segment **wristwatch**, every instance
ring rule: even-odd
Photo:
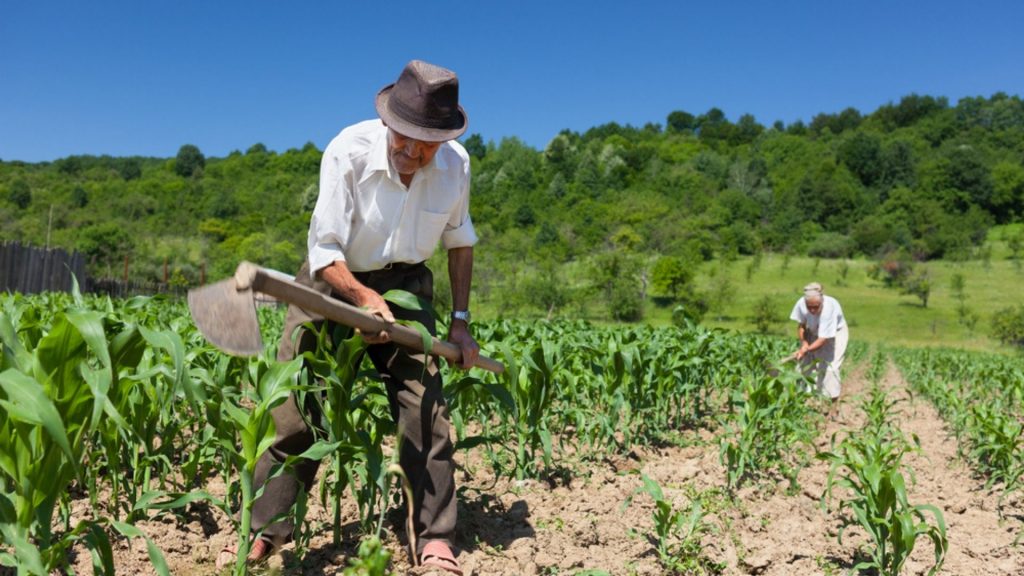
[[[461,320],[469,324],[471,319],[471,313],[467,310],[462,310],[460,311],[454,311],[450,314],[453,320]]]

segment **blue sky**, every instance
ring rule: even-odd
[[[494,141],[513,135],[540,149],[561,129],[583,130],[604,123],[662,123],[673,109],[699,114],[716,105],[732,120],[751,112],[761,123],[807,121],[814,115],[853,106],[865,113],[912,92],[957,99],[999,92],[1024,95],[1024,1],[853,1],[585,2],[403,2],[308,2],[152,0],[6,1],[0,13],[0,160],[44,161],[75,154],[174,156],[181,144],[194,143],[208,156],[222,156],[260,142],[277,152],[312,142],[321,148],[345,125],[374,116],[373,97],[381,87],[395,80],[407,60],[419,58],[454,69],[461,77],[461,97],[470,119],[469,131]]]

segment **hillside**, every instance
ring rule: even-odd
[[[475,296],[499,314],[563,314],[605,303],[597,318],[640,321],[656,298],[713,307],[694,280],[696,270],[763,256],[877,260],[979,262],[993,258],[985,237],[992,226],[1019,223],[1024,215],[1024,101],[1001,93],[988,97],[964,98],[953,106],[942,97],[910,95],[865,115],[854,109],[816,115],[809,123],[763,125],[747,114],[732,122],[717,107],[698,115],[676,110],[667,115],[665,124],[636,127],[607,124],[579,133],[564,131],[538,151],[513,138],[487,144],[479,134],[469,135],[464,142],[473,159],[473,217],[483,242],[476,253]],[[295,270],[305,251],[306,226],[317,195],[320,150],[311,143],[278,154],[259,143],[223,158],[206,158],[196,146],[184,145],[175,159],[74,156],[47,163],[0,162],[0,239],[63,247],[85,253],[93,276],[120,275],[126,256],[134,280],[160,281],[167,261],[172,284],[196,285],[204,265],[209,279],[228,275],[242,258],[287,271]],[[1013,258],[1020,256],[1024,233],[1012,225],[998,239]]]

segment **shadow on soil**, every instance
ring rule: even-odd
[[[506,549],[516,540],[522,538],[534,538],[536,534],[529,520],[530,513],[527,502],[519,500],[506,507],[499,499],[489,493],[482,493],[471,497],[468,493],[461,495],[459,502],[459,520],[457,528],[457,544],[467,551],[495,549],[500,550]]]

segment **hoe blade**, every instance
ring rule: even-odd
[[[236,282],[233,278],[188,291],[188,304],[194,321],[201,332],[210,342],[223,351],[236,356],[253,356],[263,352],[263,348],[252,290],[238,290]]]

